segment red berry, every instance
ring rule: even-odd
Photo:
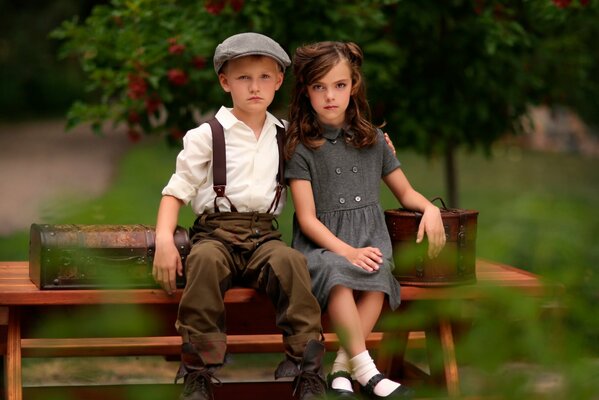
[[[553,3],[559,8],[565,8],[569,6],[571,4],[572,0],[553,0]]]
[[[142,77],[137,75],[129,74],[128,77],[128,96],[132,99],[140,99],[144,97],[147,91],[147,85],[145,81]]]
[[[133,128],[130,128],[127,133],[129,140],[134,143],[139,141],[140,139],[141,141],[141,133],[137,130]]]
[[[197,69],[203,69],[206,65],[206,60],[204,57],[200,56],[195,56],[192,60],[192,65]]]
[[[485,0],[474,0],[474,7],[473,7],[476,14],[479,15],[484,11],[485,5]]]
[[[161,102],[160,98],[155,95],[145,100],[147,101],[145,102],[146,108],[146,112],[149,114],[154,114],[159,108],[161,104]]]
[[[223,9],[225,5],[225,1],[223,0],[207,0],[204,6],[207,12],[214,15],[218,15]]]
[[[185,134],[183,131],[176,127],[170,129],[170,136],[174,138],[174,139],[178,139],[178,140],[183,138]]]
[[[172,69],[171,69],[167,72],[167,76],[170,83],[176,86],[182,86],[187,84],[189,79],[187,75],[183,70],[175,68]]]
[[[141,118],[137,111],[133,110],[131,110],[128,112],[127,121],[131,124],[136,124],[140,122],[141,120]]]
[[[176,44],[176,43],[170,45],[168,50],[170,54],[176,54],[174,55],[182,54],[185,50],[185,46],[181,44]]]
[[[230,3],[232,8],[235,12],[239,12],[243,7],[244,3],[244,0],[230,0]]]

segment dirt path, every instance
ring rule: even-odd
[[[0,236],[28,229],[31,223],[39,221],[46,203],[67,194],[71,194],[81,197],[93,197],[101,194],[109,185],[120,159],[132,145],[122,132],[109,133],[104,137],[95,136],[89,128],[82,126],[66,133],[63,119],[50,121],[30,122],[15,124],[0,124],[0,192],[3,196],[0,200]]]

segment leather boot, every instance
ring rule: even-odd
[[[220,380],[213,375],[219,366],[206,366],[193,345],[186,343],[182,345],[181,363],[175,379],[175,383],[183,377],[184,383],[183,390],[178,400],[213,400],[212,385],[214,384],[221,385]]]
[[[322,361],[325,351],[325,347],[323,342],[315,340],[310,340],[306,345],[300,367],[299,375],[294,380],[294,395],[297,395],[300,400],[308,400],[325,399],[326,385],[322,372]]]
[[[185,374],[184,377],[184,387],[179,399],[182,400],[213,400],[212,386],[213,382],[220,384],[220,381],[214,377],[212,368],[203,368],[198,370],[194,370]]]

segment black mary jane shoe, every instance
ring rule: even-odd
[[[327,375],[327,381],[328,391],[333,399],[339,398],[346,399],[357,399],[357,398],[354,392],[349,390],[332,388],[332,383],[334,379],[339,378],[343,378],[348,380],[352,383],[351,374],[346,371],[338,371]]]
[[[414,395],[414,391],[413,390],[402,385],[388,395],[383,397],[379,396],[374,393],[374,389],[381,380],[385,379],[384,375],[379,373],[371,378],[365,386],[361,386],[361,391],[366,395],[368,399],[375,400],[389,400],[412,399]]]

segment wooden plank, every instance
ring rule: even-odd
[[[447,392],[450,398],[456,398],[460,396],[460,392],[458,368],[456,357],[452,328],[450,322],[445,320],[440,321],[439,332],[443,354],[444,369]]]
[[[11,308],[9,315],[5,361],[5,378],[4,382],[5,386],[5,400],[22,400],[22,385],[21,366],[20,325],[18,308]]]
[[[23,388],[26,400],[46,400],[50,398],[97,400],[154,400],[177,399],[183,388],[183,384],[135,384],[131,385],[101,385],[79,386],[31,387]],[[293,400],[291,382],[287,381],[266,381],[264,382],[227,382],[213,388],[215,400],[263,400],[268,399]]]
[[[40,338],[21,338],[22,357],[63,357],[86,356],[140,356],[161,355],[168,356],[180,354],[181,340],[180,336],[163,336],[159,337],[129,337],[107,338],[66,338],[62,339]],[[281,335],[227,335],[228,351],[232,353],[267,353],[284,351]],[[377,332],[369,335],[367,339],[367,347],[372,350],[379,347],[383,339],[383,333]],[[339,345],[337,336],[331,332],[324,335],[327,351],[336,351]],[[424,332],[411,332],[408,343],[412,347],[420,347],[424,345]]]
[[[54,304],[58,305],[79,304],[178,304],[183,290],[177,290],[171,297],[160,289],[98,290],[40,290],[28,279],[28,262],[0,262],[0,269],[16,271],[16,276],[11,271],[11,277],[20,276],[20,279],[11,279],[0,282],[0,305],[35,305]],[[474,299],[483,297],[488,293],[487,285],[515,288],[527,295],[537,297],[542,296],[548,292],[548,287],[535,275],[510,266],[485,260],[477,259],[477,268],[478,284],[449,287],[418,287],[403,285],[402,290],[402,301],[407,302],[421,300],[440,300],[449,298],[462,299]],[[225,299],[226,303],[252,303],[263,298],[262,294],[256,293],[253,289],[241,288],[233,288],[226,293]]]

